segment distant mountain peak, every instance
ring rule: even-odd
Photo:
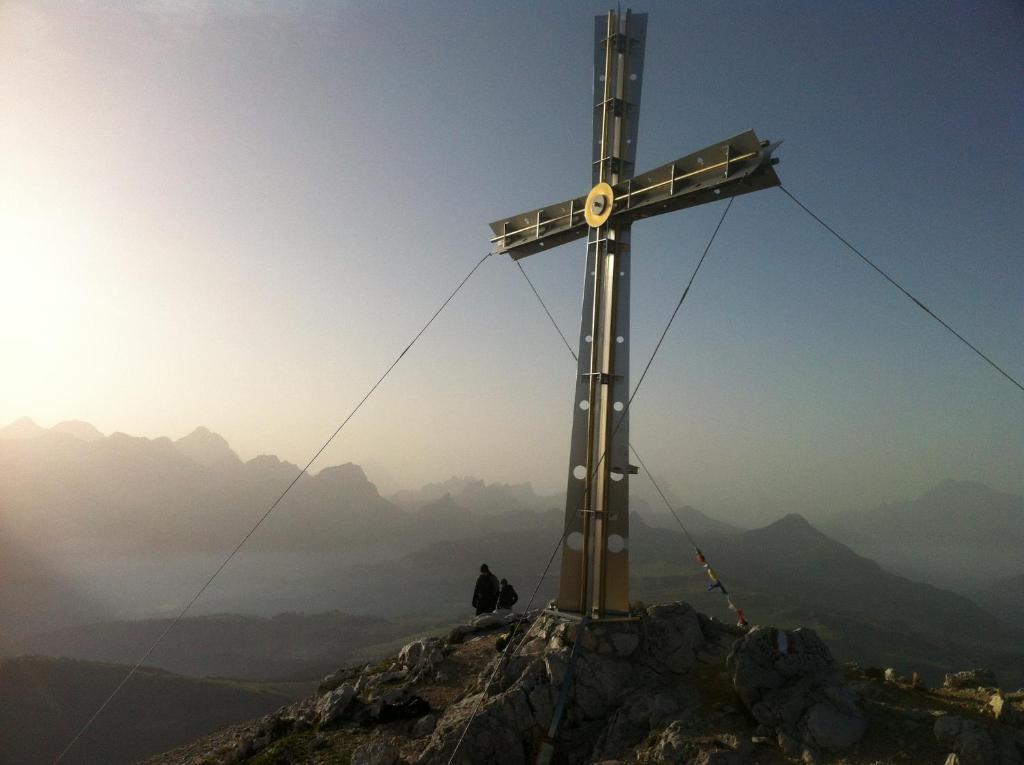
[[[831,519],[826,527],[841,539],[860,542],[881,538],[894,542],[913,546],[930,545],[937,548],[986,550],[986,555],[996,550],[1017,552],[1024,543],[1024,497],[995,489],[980,482],[967,480],[944,480],[914,499],[885,503],[870,509],[844,512]]]
[[[47,431],[29,417],[22,417],[15,420],[3,428],[0,428],[0,439],[17,439],[34,438],[42,435]]]
[[[370,483],[361,466],[351,462],[340,465],[331,466],[323,468],[317,475],[318,478],[325,478],[332,481],[337,480],[346,482],[363,483]]]
[[[783,528],[795,528],[816,530],[804,516],[798,513],[789,513],[773,523],[768,527]]]
[[[83,441],[90,442],[98,440],[104,437],[103,433],[101,432],[91,424],[80,420],[65,420],[52,427],[49,431],[64,433],[70,435]]]
[[[199,426],[188,435],[174,442],[174,446],[181,454],[198,463],[207,467],[219,467],[227,465],[240,465],[241,461],[238,456],[223,437],[203,426]]]
[[[798,513],[790,513],[762,528],[752,530],[744,533],[746,537],[759,539],[784,548],[789,545],[803,546],[813,542],[819,542],[826,541],[832,544],[838,544],[811,524],[805,517]]]

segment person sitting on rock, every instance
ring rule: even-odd
[[[496,610],[511,609],[518,600],[518,595],[512,585],[505,579],[500,579],[500,588],[497,599]]]
[[[496,576],[491,573],[487,564],[482,564],[480,568],[480,574],[477,580],[473,596],[472,603],[477,615],[494,611],[499,596],[499,582]]]

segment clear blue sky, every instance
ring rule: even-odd
[[[266,451],[304,462],[488,246],[487,221],[588,191],[593,16],[606,10],[600,3],[135,3],[24,3],[14,0],[0,10],[0,255],[5,273],[0,418],[87,419],[103,430],[179,437],[201,423],[223,434],[245,457]],[[1019,2],[645,3],[649,26],[637,167],[652,167],[749,128],[783,144],[778,171],[792,191],[1019,379],[1024,376],[1024,154],[1024,12]],[[793,509],[815,515],[918,493],[945,477],[980,480],[1002,489],[1024,492],[1024,396],[840,246],[778,191],[738,198],[633,411],[632,440],[680,499],[726,518],[754,523]],[[573,365],[511,262],[492,259],[326,454],[324,465],[349,460],[382,464],[406,486],[464,473],[560,490],[566,469]],[[634,228],[633,364],[644,363],[721,211],[710,206],[642,222]],[[575,335],[585,245],[578,243],[523,261],[567,334]]]

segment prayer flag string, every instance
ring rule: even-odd
[[[696,559],[705,570],[711,582],[707,587],[707,591],[719,590],[726,599],[729,609],[735,613],[737,618],[737,626],[742,627],[750,626],[743,610],[735,605],[729,592],[715,571],[710,566],[704,553],[698,548],[694,546],[696,553]]]

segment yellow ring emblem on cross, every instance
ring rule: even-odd
[[[596,228],[604,224],[612,213],[614,205],[614,193],[609,183],[601,182],[594,186],[588,195],[585,203],[584,214],[586,221],[590,227]]]

